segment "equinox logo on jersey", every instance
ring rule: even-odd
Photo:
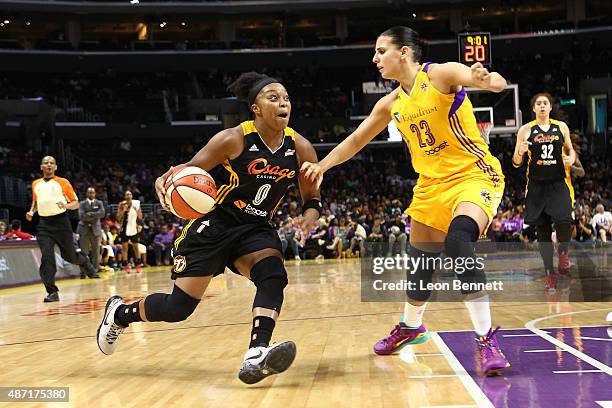
[[[534,142],[541,143],[546,143],[553,142],[559,140],[559,136],[555,135],[545,135],[541,134],[535,137],[534,138]]]
[[[284,178],[290,179],[294,178],[296,174],[296,170],[285,169],[281,169],[280,166],[273,166],[269,165],[267,159],[263,158],[257,158],[251,162],[248,166],[248,173],[250,174],[257,175],[257,178],[274,179],[276,183]]]
[[[248,204],[241,200],[237,200],[233,202],[235,206],[243,211],[247,214],[256,216],[261,217],[265,217],[269,214],[268,213],[267,211],[260,210]]]

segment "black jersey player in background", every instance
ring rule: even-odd
[[[569,273],[569,261],[568,248],[571,237],[572,211],[574,200],[574,191],[571,183],[570,170],[576,159],[576,154],[571,142],[569,129],[566,123],[549,118],[553,102],[552,96],[547,93],[538,93],[531,98],[531,107],[536,119],[524,125],[518,130],[516,147],[512,160],[514,167],[522,166],[524,154],[527,153],[527,182],[525,204],[525,224],[536,226],[539,250],[543,259],[546,275],[546,290],[555,290],[556,276],[553,265],[553,247],[551,241],[553,223],[559,244],[559,256],[558,267],[559,273],[565,274]]]
[[[116,348],[118,335],[133,321],[157,321],[176,322],[184,320],[195,310],[212,278],[224,272],[225,267],[250,279],[257,286],[252,308],[253,324],[249,347],[238,377],[245,383],[255,383],[267,376],[286,370],[295,358],[296,346],[291,340],[269,346],[274,327],[283,303],[283,290],[288,283],[278,235],[269,222],[288,189],[298,183],[303,201],[305,228],[313,227],[320,214],[320,193],[316,185],[304,179],[299,172],[300,164],[306,161],[317,161],[315,150],[307,140],[288,127],[291,105],[286,88],[275,79],[252,72],[242,75],[227,88],[240,99],[247,101],[255,119],[217,133],[188,163],[172,168],[156,180],[156,191],[163,206],[168,207],[164,197],[163,183],[172,171],[187,166],[197,166],[216,175],[215,180],[218,188],[215,207],[202,218],[190,221],[175,241],[173,250],[174,262],[172,273],[175,284],[171,294],[154,293],[130,305],[124,304],[120,296],[112,296],[107,303],[103,320],[98,330],[98,346],[103,353],[112,354]]]

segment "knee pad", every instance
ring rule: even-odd
[[[486,277],[483,267],[478,266],[474,251],[474,243],[477,241],[480,234],[480,228],[474,219],[465,215],[459,215],[451,222],[445,242],[445,247],[446,255],[457,262],[461,257],[465,263],[462,267],[462,271],[458,272],[459,264],[455,265],[455,272],[459,279],[463,283],[486,283]],[[463,294],[477,293],[480,290],[465,290],[461,289]],[[470,266],[465,268],[469,261]]]
[[[453,259],[459,257],[471,257],[474,253],[474,243],[478,240],[480,229],[475,220],[468,216],[460,215],[453,219],[449,227],[445,242],[445,249],[446,255]]]
[[[175,285],[171,294],[165,294],[157,293],[150,295],[145,298],[145,313],[148,321],[180,322],[188,318],[195,310],[200,301],[190,296],[177,286]]]
[[[274,310],[280,313],[280,311],[284,298],[283,292],[288,283],[288,277],[282,260],[275,256],[269,256],[256,263],[251,269],[251,279],[256,286],[257,290],[253,304],[253,308],[259,307]]]
[[[434,253],[422,251],[411,246],[408,252],[410,258],[419,260],[416,269],[412,270],[407,270],[407,282],[413,282],[417,285],[412,289],[407,289],[406,293],[409,299],[419,301],[427,301],[431,295],[431,290],[420,289],[432,282],[432,278],[435,267],[435,260],[439,258],[439,253]]]

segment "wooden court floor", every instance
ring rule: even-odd
[[[131,300],[151,292],[169,292],[173,284],[165,268],[147,268],[141,275],[106,274],[102,280],[72,280],[59,282],[61,303],[43,304],[44,286],[36,285],[0,291],[0,387],[70,387],[70,403],[0,403],[0,406],[105,407],[415,407],[548,406],[544,398],[533,404],[510,403],[508,389],[518,391],[523,385],[510,382],[529,378],[529,360],[514,366],[502,383],[496,383],[501,392],[491,394],[458,354],[464,343],[468,360],[475,350],[472,335],[460,336],[471,328],[469,316],[461,303],[434,303],[429,305],[424,321],[430,331],[436,332],[427,343],[408,348],[399,356],[376,356],[372,351],[373,342],[388,335],[403,311],[402,303],[361,303],[359,260],[287,263],[290,283],[285,292],[285,303],[272,341],[292,340],[297,344],[298,354],[293,366],[285,373],[271,377],[253,386],[242,384],[237,377],[251,329],[251,304],[255,289],[248,280],[230,273],[215,278],[208,289],[207,296],[188,320],[180,323],[135,323],[120,337],[117,353],[106,357],[97,348],[95,334],[106,300],[110,295],[119,294]],[[525,327],[541,328],[604,326],[606,314],[612,310],[612,302],[570,303],[553,301],[492,304],[494,324],[519,331],[506,341],[522,341],[520,336],[538,336]],[[592,347],[611,347],[610,353],[598,360],[590,387],[612,386],[612,345],[603,339],[579,347],[563,339],[559,340],[586,355]],[[548,343],[548,347],[570,356],[562,346]],[[458,338],[446,341],[445,332],[454,332]],[[577,362],[580,355],[571,355]],[[503,347],[506,339],[499,337]]]

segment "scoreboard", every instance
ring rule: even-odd
[[[461,33],[458,35],[459,55],[459,62],[464,64],[469,65],[479,62],[486,66],[490,66],[492,61],[491,58],[491,35],[487,32],[480,32],[476,33]]]

